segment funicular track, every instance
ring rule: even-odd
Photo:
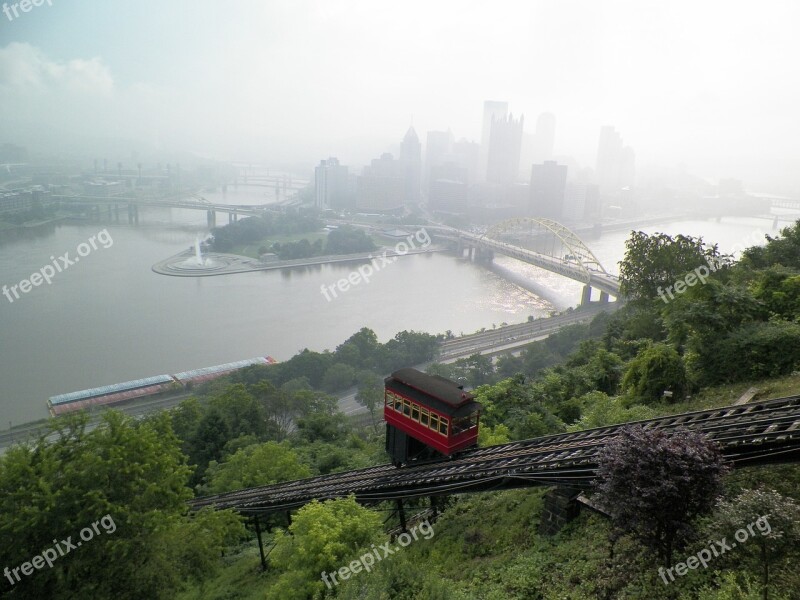
[[[316,499],[340,498],[353,494],[359,502],[367,504],[381,501],[542,485],[566,485],[579,488],[589,486],[595,475],[597,452],[627,424],[537,438],[463,452],[457,458],[398,468],[389,464],[194,499],[189,504],[193,511],[212,504],[217,509],[231,508],[243,514],[252,516],[293,509]],[[762,464],[800,461],[800,395],[784,398],[681,414],[636,422],[643,427],[672,431],[683,429],[702,431],[717,443],[726,459],[735,467]]]

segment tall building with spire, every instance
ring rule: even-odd
[[[401,144],[400,157],[404,174],[405,198],[406,204],[415,204],[419,202],[421,198],[421,143],[412,125],[406,133]]]

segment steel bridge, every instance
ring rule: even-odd
[[[582,304],[587,304],[591,298],[591,288],[601,290],[600,302],[607,302],[610,295],[618,299],[620,292],[619,278],[606,270],[587,245],[571,230],[554,220],[543,218],[520,217],[504,221],[492,226],[483,235],[445,227],[436,228],[442,236],[455,239],[461,252],[466,248],[475,260],[491,260],[496,252],[584,283]]]
[[[128,217],[128,221],[138,223],[138,207],[143,206],[166,208],[174,208],[206,211],[209,228],[216,225],[216,212],[228,213],[228,223],[237,221],[240,215],[251,216],[258,215],[275,207],[268,204],[262,205],[238,205],[216,204],[192,193],[191,198],[175,199],[166,199],[118,196],[111,195],[107,196],[61,195],[53,196],[53,200],[70,204],[79,204],[96,207],[98,214],[100,205],[106,206],[110,218],[114,213],[119,219],[119,205],[126,205]]]
[[[297,508],[313,500],[335,499],[352,495],[362,504],[441,496],[459,493],[489,491],[536,486],[562,486],[573,489],[588,489],[595,478],[599,451],[616,436],[624,424],[544,437],[467,451],[452,460],[442,460],[400,468],[387,464],[368,468],[241,490],[192,500],[189,504],[194,511],[209,505],[219,509],[232,509],[244,515],[255,517]],[[636,422],[644,428],[673,432],[684,429],[702,432],[717,444],[726,460],[734,467],[795,462],[800,462],[800,395],[687,413]]]

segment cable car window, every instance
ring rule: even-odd
[[[421,408],[421,414],[420,421],[423,426],[429,426],[429,413],[428,409],[424,408]]]
[[[395,410],[400,411],[401,409],[401,398],[396,394],[387,390],[386,394],[387,400],[387,406]]]
[[[412,404],[411,417],[414,421],[419,421],[419,417],[420,413],[419,410],[419,406],[415,404]]]
[[[430,428],[434,429],[434,430],[438,431],[438,419],[439,419],[438,415],[432,414],[430,416]]]
[[[407,416],[410,414],[410,408],[411,404],[409,400],[403,399],[403,414]]]
[[[470,428],[469,417],[465,418],[460,418],[453,421],[452,427],[452,431],[453,435],[460,433]]]
[[[394,394],[394,409],[399,412],[403,411],[402,410],[402,398],[398,395]]]
[[[444,435],[446,436],[448,431],[448,423],[447,419],[442,418],[440,421],[439,428],[439,432]]]

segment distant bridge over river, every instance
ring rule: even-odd
[[[523,217],[504,221],[493,226],[481,234],[440,226],[426,228],[438,237],[449,239],[456,244],[458,252],[462,254],[466,251],[470,258],[477,261],[491,261],[496,253],[502,254],[580,282],[584,284],[581,303],[586,305],[591,299],[592,287],[600,290],[600,303],[608,302],[610,296],[618,298],[620,294],[620,279],[606,270],[587,245],[573,232],[563,225],[551,219]]]

